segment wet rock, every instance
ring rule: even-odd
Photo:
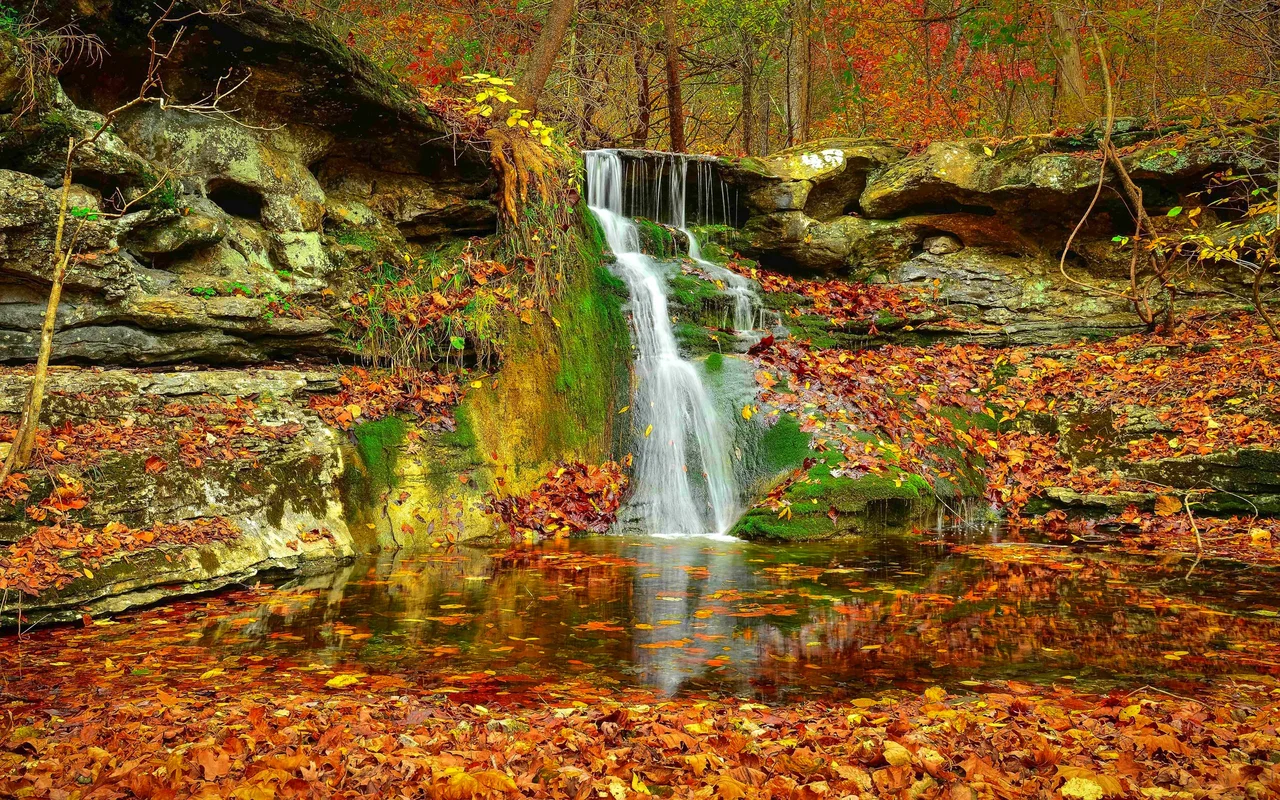
[[[53,424],[91,420],[122,426],[168,424],[181,427],[182,417],[157,417],[138,411],[174,403],[201,404],[216,398],[251,398],[259,425],[295,425],[297,433],[255,449],[253,459],[185,461],[180,436],[147,451],[104,449],[84,478],[94,499],[75,519],[91,527],[116,522],[135,527],[213,517],[227,517],[242,533],[237,539],[188,547],[165,547],[122,554],[61,590],[52,590],[24,604],[29,618],[50,622],[77,618],[83,613],[108,613],[180,594],[207,591],[274,569],[300,570],[330,568],[354,555],[359,544],[349,528],[339,486],[346,467],[343,436],[320,421],[305,405],[310,393],[337,388],[335,373],[280,370],[145,372],[123,370],[55,369],[50,378],[47,414]],[[17,413],[30,379],[26,374],[0,374],[0,413]],[[0,508],[0,539],[19,542],[36,525],[16,507]],[[167,465],[157,471],[147,465],[153,456]]]
[[[925,252],[934,255],[945,255],[958,252],[963,249],[963,245],[959,240],[954,237],[946,235],[938,235],[940,236],[928,237],[923,242],[923,248]]]

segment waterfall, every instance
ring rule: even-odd
[[[633,497],[631,503],[649,533],[663,535],[725,534],[739,514],[739,493],[729,456],[729,439],[695,365],[680,357],[667,304],[667,284],[660,264],[641,252],[637,225],[625,214],[623,160],[615,150],[585,152],[589,206],[603,228],[608,245],[616,257],[616,272],[628,286],[631,299],[631,323],[637,354],[636,364],[637,384],[631,410],[640,434],[633,479]],[[682,172],[678,181],[667,173],[664,187],[660,183],[654,197],[683,212],[684,189]],[[672,194],[662,199],[663,187]]]
[[[620,161],[620,173],[625,193],[618,195],[622,205],[616,212],[624,216],[645,217],[681,231],[689,241],[688,255],[704,273],[724,284],[724,293],[733,301],[731,325],[734,331],[750,345],[760,339],[766,316],[754,284],[750,279],[703,258],[700,244],[689,228],[690,205],[696,222],[706,224],[733,224],[736,220],[738,202],[736,192],[717,176],[712,159],[673,153],[646,152],[643,158],[624,158],[616,151],[596,151],[600,153],[613,153]]]

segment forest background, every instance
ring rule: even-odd
[[[1280,0],[1124,0],[1094,4],[1029,0],[658,0],[549,0],[279,0],[294,10],[324,23],[386,67],[421,89],[429,98],[462,94],[461,77],[481,73],[512,77],[543,119],[581,147],[609,146],[762,155],[816,138],[873,136],[911,142],[960,137],[1004,138],[1069,129],[1104,116],[1105,63],[1112,78],[1116,116],[1141,117],[1147,125],[1256,116],[1275,108],[1280,78]]]

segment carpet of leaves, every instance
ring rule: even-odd
[[[585,532],[604,533],[613,525],[629,482],[621,464],[611,461],[597,466],[578,462],[562,463],[550,470],[542,481],[526,494],[512,495],[486,494],[485,511],[495,517],[516,537],[561,537]]]
[[[38,528],[32,534],[0,553],[0,592],[14,591],[36,596],[50,588],[61,588],[81,577],[94,578],[93,570],[99,568],[107,559],[146,548],[169,546],[192,546],[215,541],[227,541],[238,537],[241,533],[230,521],[220,517],[192,519],[174,523],[161,523],[137,530],[115,522],[100,528],[90,528],[76,522],[63,522]]]
[[[1272,538],[1256,534],[1270,527],[1253,519],[1195,519],[1190,513],[1197,491],[1179,491],[1123,476],[1126,463],[1274,448],[1280,443],[1280,365],[1277,348],[1254,317],[1191,318],[1180,329],[1165,335],[1132,335],[1105,342],[1033,348],[989,347],[977,344],[942,344],[926,347],[891,345],[859,351],[814,348],[803,342],[783,341],[755,351],[763,402],[796,414],[822,446],[840,450],[847,474],[918,475],[934,486],[939,478],[952,478],[957,462],[982,470],[989,502],[1017,518],[1025,505],[1052,487],[1065,487],[1084,494],[1157,493],[1177,503],[1161,515],[1132,511],[1107,522],[1140,526],[1150,542],[1164,536],[1175,549],[1195,548],[1195,528],[1207,529],[1216,554],[1280,563]],[[1060,433],[1050,433],[1036,422],[1102,412],[1108,420],[1069,458]]]
[[[725,267],[755,280],[763,292],[795,294],[810,304],[804,309],[792,309],[791,314],[809,313],[826,318],[834,325],[843,325],[853,322],[873,324],[884,313],[899,320],[924,315],[943,317],[944,312],[919,291],[889,284],[870,284],[836,280],[801,279],[755,267],[745,268],[735,260],[730,260]]]
[[[286,441],[297,435],[303,427],[297,423],[270,424],[256,418],[257,404],[243,397],[230,401],[209,397],[198,401],[161,403],[160,398],[142,398],[133,409],[129,419],[90,419],[84,422],[68,420],[38,431],[30,470],[60,470],[74,467],[78,472],[93,467],[106,455],[147,454],[170,450],[176,445],[184,467],[196,469],[208,461],[255,461],[258,457],[255,450],[271,442]],[[12,442],[16,434],[16,417],[0,416],[0,442]],[[17,481],[27,482],[25,477],[5,484],[3,499],[15,503],[26,495]],[[168,464],[157,457],[146,465],[150,472],[162,472]],[[75,399],[92,402],[93,398],[83,396]]]
[[[314,395],[308,404],[325,422],[343,429],[350,429],[361,421],[375,421],[393,415],[408,415],[428,430],[441,431],[456,429],[452,411],[464,395],[455,374],[420,369],[372,370],[354,368],[340,378],[342,389],[336,394]]]
[[[413,798],[637,798],[653,795],[712,799],[890,797],[963,799],[1041,797],[1093,800],[1106,797],[1257,798],[1279,794],[1280,690],[1272,679],[1223,680],[1194,699],[1144,689],[1102,695],[1011,681],[975,684],[972,692],[955,694],[936,686],[919,693],[890,692],[839,703],[811,702],[775,707],[726,697],[664,697],[645,690],[571,679],[527,695],[517,691],[463,704],[402,678],[262,656],[230,657],[191,642],[188,627],[145,613],[108,639],[97,626],[10,645],[1,651],[0,794],[13,797],[144,798],[408,797]]]

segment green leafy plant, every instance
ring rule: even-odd
[[[210,287],[195,287],[189,290],[191,295],[208,299],[217,296],[217,289]]]

